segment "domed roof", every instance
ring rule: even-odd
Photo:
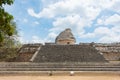
[[[75,39],[72,33],[70,28],[68,28],[66,29],[57,36],[56,41],[61,40],[72,40],[70,39],[74,40],[75,40]]]

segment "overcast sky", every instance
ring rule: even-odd
[[[119,42],[120,40],[120,0],[15,0],[14,4],[11,6],[5,6],[6,10],[13,15],[17,24],[19,35],[20,36],[19,38],[22,43],[35,43],[54,42],[55,39],[58,34],[62,31],[67,28],[71,28],[74,35],[76,39],[77,43],[82,42],[103,42],[101,43],[110,42]]]

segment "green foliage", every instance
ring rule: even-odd
[[[13,4],[14,0],[0,0],[0,5],[1,7],[4,3],[4,5],[8,4],[9,5]]]
[[[18,48],[6,48],[0,47],[0,61],[10,61],[14,59],[17,55]]]
[[[13,21],[14,17],[12,15],[5,11],[4,6],[7,5],[12,5],[14,1],[15,0],[0,0],[0,61],[7,61],[12,58],[13,58],[17,55],[17,51],[20,46],[18,45],[20,45],[19,41],[16,40],[17,35],[17,31],[15,22]]]
[[[13,60],[18,54],[18,50],[20,49],[21,45],[19,41],[15,40],[15,37],[7,37],[4,39],[3,46],[0,47],[0,61],[15,61]]]
[[[4,41],[5,37],[11,36],[15,34],[16,32],[16,25],[13,25],[13,19],[14,19],[12,15],[11,15],[7,12],[5,11],[3,5],[7,5],[5,4],[9,5],[13,4],[13,1],[15,0],[0,0],[0,43],[2,43]]]

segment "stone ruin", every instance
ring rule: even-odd
[[[71,44],[75,44],[76,41],[71,31],[71,29],[67,28],[69,29],[66,29],[62,32],[56,37],[55,43],[59,45]]]
[[[111,60],[114,61],[119,61],[120,59],[120,43],[111,44],[95,43],[94,42],[90,43],[85,43],[75,44],[75,39],[70,29],[66,29],[66,30],[60,33],[57,37],[55,41],[55,43],[45,43],[44,45],[39,43],[35,44],[24,44],[19,50],[18,56],[16,58],[14,62],[12,62],[0,63],[0,73],[8,74],[8,73],[10,74],[15,73],[13,74],[22,73],[35,73],[43,71],[48,71],[47,75],[48,74],[50,76],[54,75],[53,72],[54,71],[68,71],[70,72],[70,76],[73,76],[75,73],[73,71],[111,71],[120,71],[120,63],[114,63],[114,64],[110,62]],[[43,72],[42,73],[43,75]]]
[[[75,38],[72,33],[71,29],[67,28],[69,29],[66,29],[57,36],[55,40],[55,43],[46,43],[45,45],[41,44],[24,44],[19,51],[19,55],[16,57],[16,61],[23,62],[99,62],[116,61],[120,61],[120,43],[113,43],[109,44],[105,43],[93,43],[95,42],[89,43],[85,43],[75,44],[76,41]]]

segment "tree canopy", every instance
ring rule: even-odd
[[[0,61],[9,61],[9,59],[14,58],[17,54],[17,49],[19,48],[18,45],[20,45],[19,41],[15,39],[18,38],[16,37],[17,35],[17,30],[16,23],[14,21],[14,17],[6,11],[5,10],[5,5],[12,5],[14,1],[15,0],[0,0]]]
[[[14,19],[12,15],[5,11],[4,7],[5,5],[9,5],[13,4],[14,0],[0,0],[0,44],[3,43],[6,38],[14,35],[17,31],[16,30],[16,26],[14,22],[13,23],[13,19]]]

